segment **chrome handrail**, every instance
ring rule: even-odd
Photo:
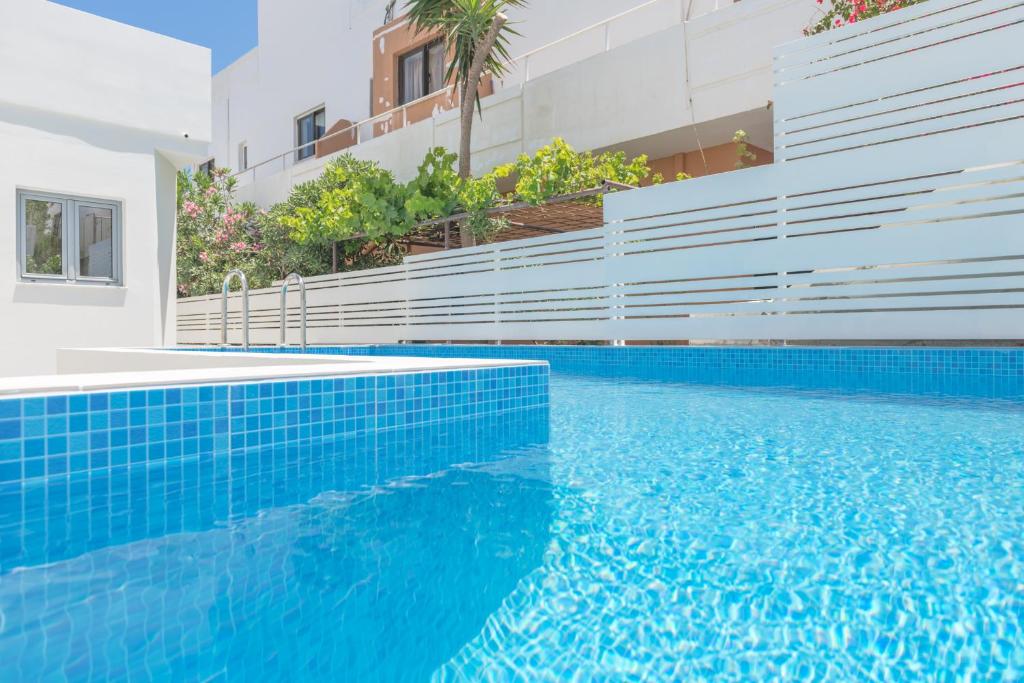
[[[294,279],[300,287],[300,326],[301,334],[300,341],[303,352],[307,349],[307,309],[306,288],[304,280],[298,273],[293,272],[287,275],[283,281],[280,292],[280,328],[279,347],[286,346],[287,311],[286,304],[289,282]]]
[[[249,287],[245,273],[238,269],[233,269],[227,273],[222,286],[222,293],[221,346],[227,346],[227,331],[228,297],[230,284],[233,278],[237,277],[241,283],[243,342],[243,350],[249,351]]]

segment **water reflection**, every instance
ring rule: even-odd
[[[5,545],[0,586],[0,659],[17,667],[18,678],[27,680],[59,675],[81,679],[144,678],[204,678],[222,673],[232,679],[393,680],[400,676],[424,678],[474,636],[519,580],[540,565],[553,508],[547,456],[548,420],[545,410],[498,415],[483,421],[447,423],[335,442],[306,442],[285,447],[196,460],[26,488],[19,506],[4,506],[3,535],[17,531],[18,545]]]

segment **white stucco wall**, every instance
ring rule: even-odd
[[[342,118],[357,122],[370,116],[370,81],[372,73],[373,31],[382,26],[387,0],[258,0],[259,47],[214,76],[214,142],[210,151],[220,165],[238,168],[238,144],[248,143],[250,164],[261,161],[294,147],[294,117],[320,105],[325,105],[328,126]],[[511,54],[521,55],[649,0],[546,0],[509,12],[519,35],[511,39]],[[405,0],[399,0],[396,12],[401,15]]]
[[[56,349],[63,346],[153,346],[173,341],[174,300],[175,169],[204,154],[210,139],[210,51],[41,0],[6,0],[0,4],[0,180],[0,376],[47,373],[56,370]],[[116,200],[122,203],[123,284],[117,287],[18,281],[16,193],[20,189]]]
[[[772,147],[772,47],[799,38],[817,6],[813,0],[745,0],[697,15],[683,24],[681,8],[673,3],[658,3],[612,23],[611,32],[585,32],[533,57],[530,79],[523,84],[513,72],[500,83],[498,93],[482,100],[483,116],[475,121],[473,131],[473,172],[482,173],[523,153],[531,153],[559,135],[581,150],[619,149],[656,158],[697,149],[697,135],[705,148],[729,142],[737,129],[746,129],[753,143],[764,148]],[[358,157],[378,161],[404,181],[413,177],[427,149],[435,145],[458,148],[459,126],[457,112],[451,111],[362,143],[347,150]],[[285,199],[292,185],[316,177],[330,157],[293,164],[270,164],[240,178],[237,198],[267,205]]]

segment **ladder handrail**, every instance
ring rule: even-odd
[[[241,285],[242,307],[243,347],[245,351],[249,351],[249,288],[246,276],[240,269],[232,269],[225,277],[222,287],[221,346],[228,346],[227,337],[228,297],[231,280],[236,277],[240,280]]]
[[[307,350],[307,308],[306,287],[303,277],[297,273],[293,272],[284,277],[280,291],[280,326],[279,347],[287,346],[286,338],[287,320],[287,294],[290,281],[294,279],[298,283],[300,290],[300,344],[303,351]]]

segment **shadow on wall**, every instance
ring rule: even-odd
[[[11,302],[18,304],[37,304],[61,306],[92,306],[116,308],[124,306],[128,292],[125,287],[71,285],[59,283],[26,283],[16,284]]]
[[[173,344],[175,335],[176,313],[175,303],[177,294],[176,287],[175,245],[176,247],[177,175],[175,167],[161,152],[154,155],[154,174],[156,181],[156,212],[159,229],[157,231],[157,256],[156,289],[159,297],[160,309],[160,343],[165,344]],[[164,187],[168,191],[160,191]]]
[[[0,120],[12,125],[46,131],[61,136],[78,140],[93,147],[124,153],[153,154],[155,150],[164,147],[174,150],[180,150],[184,147],[193,147],[197,157],[205,153],[206,144],[168,135],[162,135],[149,131],[137,130],[96,121],[75,118],[56,113],[36,110],[9,104],[0,104]]]

